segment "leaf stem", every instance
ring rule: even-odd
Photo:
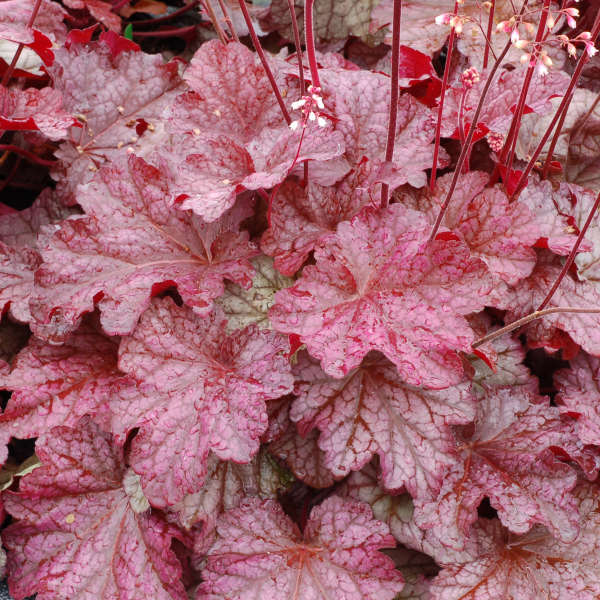
[[[396,135],[398,104],[399,76],[400,48],[400,38],[402,5],[401,0],[394,0],[392,40],[391,77],[390,81],[391,85],[390,104],[385,159],[386,163],[392,163]],[[389,197],[389,185],[386,183],[382,183],[381,190],[381,207],[387,209]]]
[[[132,34],[134,37],[143,38],[147,38],[151,37],[160,38],[180,36],[186,35],[192,33],[196,30],[196,25],[192,25],[188,26],[174,29],[166,29],[154,31],[133,31]]]
[[[476,340],[470,347],[474,349],[486,343],[494,340],[532,321],[547,315],[557,313],[577,313],[581,314],[590,313],[600,313],[600,308],[593,309],[572,307],[554,307],[539,311],[535,311],[507,325]]]
[[[264,52],[249,15],[245,0],[239,0],[239,4],[251,38],[255,49],[257,52],[270,83],[278,103],[287,125],[289,125],[292,121],[286,107],[275,79],[269,65]]]
[[[549,302],[568,271],[574,260],[579,247],[596,212],[600,203],[600,193],[599,193],[589,213],[585,223],[581,230],[567,259],[550,290],[537,310],[540,311],[544,309]]]

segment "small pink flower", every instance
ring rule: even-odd
[[[445,13],[438,15],[435,19],[435,23],[438,25],[448,25],[453,15],[450,13]]]
[[[465,70],[461,75],[461,80],[463,87],[467,89],[471,89],[475,83],[480,82],[480,75],[478,71],[474,66],[470,68]]]
[[[503,134],[496,132],[491,131],[487,135],[487,141],[490,148],[493,152],[498,153],[502,150],[505,140]]]

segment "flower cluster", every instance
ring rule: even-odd
[[[319,127],[325,127],[327,123],[326,119],[321,115],[321,111],[325,108],[321,94],[321,88],[309,84],[307,91],[308,93],[298,100],[293,102],[291,106],[293,110],[301,110],[301,118],[290,123],[289,127],[294,130],[301,126],[302,128],[306,127],[307,123],[316,121]]]

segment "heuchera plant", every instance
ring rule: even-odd
[[[261,0],[176,0],[5,0],[0,6],[0,386],[4,391],[0,417],[1,571],[14,598],[107,600],[596,600],[600,597],[600,258],[600,91],[596,43],[600,30],[598,3],[544,0],[414,0]]]

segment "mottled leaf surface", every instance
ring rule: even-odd
[[[97,415],[99,422],[108,420],[106,403],[111,396],[111,387],[123,375],[117,371],[118,340],[104,336],[92,322],[88,320],[61,345],[50,345],[33,336],[25,348],[20,351],[12,363],[10,372],[0,378],[0,386],[13,392],[0,418],[0,437],[7,442],[11,436],[24,439],[36,437],[45,434],[53,427],[61,425],[75,427],[83,415]]]
[[[287,600],[311,600],[334,595],[341,600],[362,600],[369,597],[390,600],[402,589],[403,579],[389,558],[378,552],[381,548],[395,546],[394,541],[386,525],[374,519],[368,505],[332,497],[313,509],[303,535],[275,501],[250,499],[221,517],[217,526],[218,538],[208,553],[203,582],[196,596],[197,600],[225,597],[235,600],[276,597]]]
[[[562,425],[557,409],[550,407],[548,402],[525,391],[508,388],[496,388],[480,400],[477,416],[473,427],[466,426],[458,435],[460,457],[446,475],[440,494],[435,501],[427,504],[416,520],[423,526],[438,528],[438,535],[450,546],[460,550],[464,547],[472,525],[477,519],[477,508],[484,497],[488,497],[503,524],[515,533],[524,533],[537,523],[545,524],[555,536],[568,542],[577,536],[579,519],[574,498],[570,493],[577,480],[576,474],[568,465],[558,462],[547,449],[551,446],[560,446],[571,437],[569,430]]]
[[[264,252],[274,257],[276,268],[285,275],[292,275],[297,272],[314,248],[335,232],[338,223],[352,218],[366,205],[375,204],[380,197],[377,193],[379,187],[374,182],[375,174],[369,161],[363,161],[358,167],[350,172],[339,182],[333,186],[323,186],[309,181],[308,186],[303,187],[291,180],[285,182],[275,194],[271,208],[271,215],[269,227],[262,237],[261,246]]]
[[[487,173],[479,171],[472,171],[461,176],[442,224],[462,238],[470,248],[472,256],[479,258],[487,265],[491,273],[507,283],[513,285],[530,274],[535,265],[536,255],[532,247],[541,236],[534,217],[526,206],[518,202],[509,203],[508,198],[500,188],[486,188],[489,178]],[[449,173],[437,179],[435,193],[431,194],[426,188],[411,204],[409,194],[401,195],[400,199],[404,204],[420,210],[426,214],[433,225],[449,190],[453,174]]]
[[[81,316],[96,306],[100,309],[102,326],[110,334],[125,334],[131,332],[156,289],[176,286],[184,302],[203,314],[209,311],[213,300],[224,292],[224,277],[246,286],[250,285],[253,272],[249,259],[258,253],[245,232],[239,232],[239,222],[249,214],[241,208],[216,224],[206,224],[198,217],[188,212],[174,210],[168,205],[169,183],[160,171],[140,158],[133,156],[104,167],[91,184],[81,189],[78,199],[87,215],[63,221],[54,232],[49,231],[40,242],[44,264],[36,273],[37,293],[32,308],[47,337],[60,338],[76,327]]]
[[[0,88],[0,99],[3,108],[0,114],[0,126],[5,130],[37,130],[52,140],[57,140],[65,138],[69,129],[75,122],[74,118],[62,108],[62,95],[58,90],[47,87],[41,89],[29,88],[24,90]]]
[[[296,378],[295,391],[298,397],[294,402],[289,416],[297,423],[300,432],[305,435],[315,427],[320,430],[319,445],[326,455],[325,465],[338,477],[362,468],[376,453],[379,457],[383,483],[389,490],[405,486],[411,494],[424,498],[432,498],[440,488],[446,467],[453,464],[456,458],[454,439],[450,425],[469,423],[475,417],[475,399],[468,384],[459,384],[447,389],[435,391],[407,385],[398,374],[393,364],[377,353],[367,356],[358,369],[352,371],[342,379],[334,379],[323,372],[317,362],[302,354],[295,369]]]
[[[554,345],[556,331],[565,332],[586,351],[593,355],[600,355],[600,314],[592,312],[565,311],[548,314],[530,324],[527,328],[529,342],[534,347]],[[560,272],[560,263],[553,258],[545,256],[540,259],[531,275],[503,297],[499,307],[508,309],[507,322],[511,322],[536,310],[544,299]],[[575,280],[567,273],[546,308],[571,307],[577,309],[597,310],[600,306],[600,291],[592,282]],[[559,346],[568,343],[563,341]]]
[[[334,377],[343,377],[356,367],[370,350],[378,350],[394,363],[400,375],[407,383],[438,388],[446,387],[461,380],[462,364],[457,352],[468,350],[474,334],[462,315],[482,309],[492,287],[482,261],[470,258],[468,250],[460,241],[435,241],[427,246],[427,222],[424,216],[396,204],[384,211],[367,208],[349,222],[341,223],[327,245],[315,250],[316,265],[305,267],[296,285],[276,293],[276,302],[269,313],[274,329],[299,335],[311,355],[319,359],[326,373]]]
[[[112,403],[113,411],[119,416],[120,435],[139,425],[140,432],[133,441],[130,458],[133,467],[141,476],[145,493],[156,506],[164,506],[179,502],[186,494],[198,492],[203,484],[207,473],[207,459],[211,451],[220,459],[248,463],[258,450],[260,437],[268,427],[265,400],[281,396],[291,391],[293,380],[285,354],[288,350],[288,341],[274,332],[260,331],[255,324],[227,336],[223,334],[226,321],[223,313],[217,310],[200,319],[190,308],[176,306],[171,299],[154,300],[131,335],[123,338],[119,353],[119,368],[138,382],[121,391],[121,398]]]
[[[600,593],[600,585],[596,575],[600,561],[600,552],[598,547],[600,520],[598,505],[598,489],[596,484],[580,484],[574,492],[582,519],[581,531],[573,542],[567,543],[554,539],[544,526],[537,526],[528,533],[520,536],[506,531],[497,520],[479,520],[475,528],[477,550],[469,559],[443,569],[433,582],[431,588],[431,600],[486,600],[493,598],[528,600],[547,598],[554,600],[594,600]]]
[[[578,436],[583,443],[588,444],[600,445],[600,359],[581,352],[575,359],[570,362],[570,369],[560,369],[555,375],[555,381],[558,391],[556,401],[561,411],[577,416],[576,427]]]
[[[76,194],[77,185],[89,182],[98,168],[124,154],[131,148],[136,154],[147,156],[158,145],[165,141],[162,113],[180,91],[182,84],[176,62],[164,63],[161,56],[129,51],[113,56],[107,43],[95,42],[88,45],[73,44],[70,49],[62,48],[56,51],[56,61],[50,72],[56,90],[62,92],[65,110],[78,117],[83,127],[72,129],[72,139],[63,143],[56,153],[62,164],[54,170],[53,175],[57,181],[59,193],[66,203],[73,204],[80,201]],[[136,127],[143,120],[147,125],[142,135],[138,135]]]
[[[148,503],[140,493],[136,477],[124,464],[122,449],[112,444],[111,438],[86,420],[75,429],[60,427],[37,439],[36,450],[43,464],[20,481],[19,492],[5,492],[3,496],[6,508],[17,521],[2,533],[3,543],[9,550],[8,578],[11,596],[23,597],[36,593],[39,600],[51,600],[61,596],[76,599],[114,598],[184,600],[186,596],[181,580],[181,567],[170,547],[172,532],[169,525],[158,515],[150,511]]]

